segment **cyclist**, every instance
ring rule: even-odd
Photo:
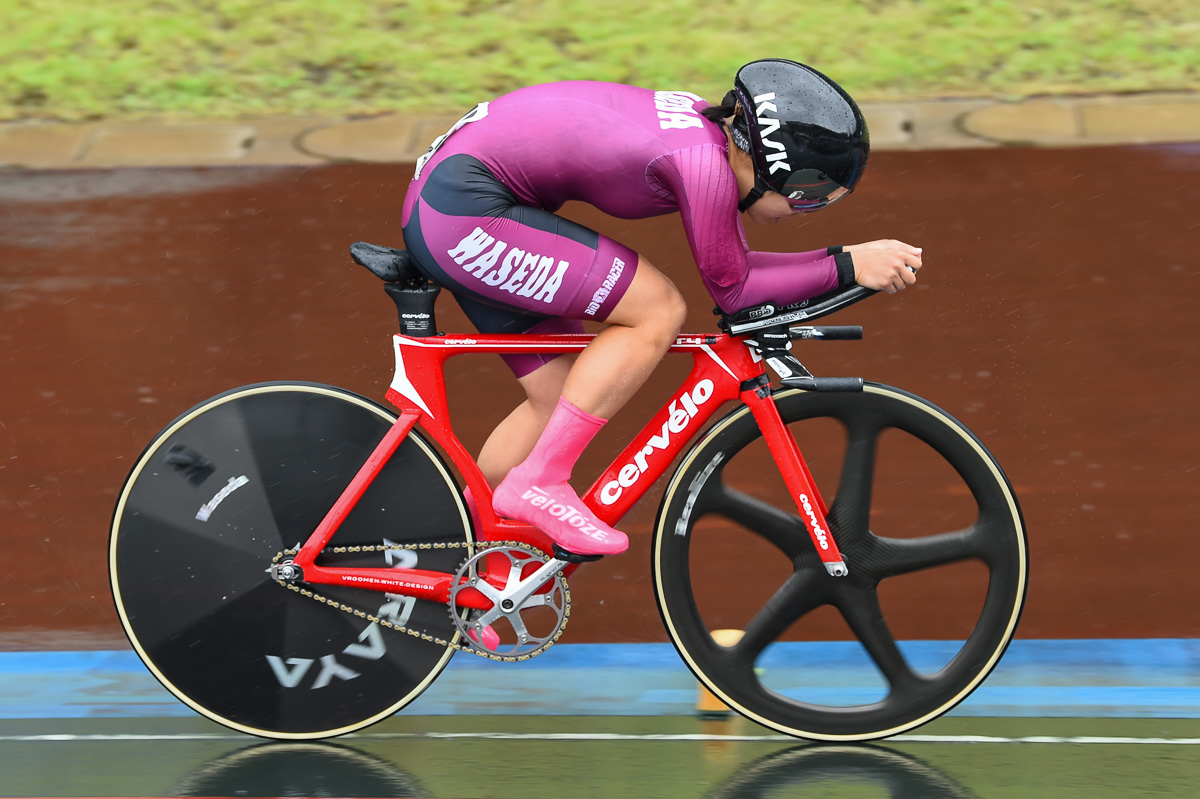
[[[608,323],[579,356],[504,356],[528,396],[490,435],[477,460],[494,491],[493,506],[500,515],[534,524],[566,550],[580,554],[616,554],[628,548],[628,537],[595,518],[568,483],[574,463],[600,428],[635,393],[667,351],[685,321],[686,307],[674,283],[635,251],[555,213],[568,199],[587,202],[615,217],[642,218],[679,211],[704,285],[726,313],[764,302],[790,304],[854,283],[891,293],[914,283],[922,251],[899,241],[885,240],[799,253],[749,252],[739,212],[762,224],[827,207],[855,190],[867,162],[870,138],[860,109],[843,89],[815,69],[789,60],[767,59],[742,66],[721,105],[713,107],[694,94],[596,82],[561,82],[523,88],[474,108],[420,158],[402,209],[404,241],[423,274],[451,290],[475,327],[486,333],[581,332],[583,319]]]

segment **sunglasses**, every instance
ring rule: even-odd
[[[795,210],[804,212],[817,210],[831,205],[849,194],[851,190],[839,184],[817,169],[802,169],[791,173],[779,191],[787,200],[790,206]]]

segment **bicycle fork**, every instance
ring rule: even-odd
[[[764,385],[747,388],[742,395],[742,400],[750,409],[779,468],[786,485],[796,504],[799,515],[827,572],[834,577],[848,576],[848,567],[836,543],[826,520],[828,509],[816,486],[810,471],[791,432],[784,423],[769,393],[769,383],[764,377]]]

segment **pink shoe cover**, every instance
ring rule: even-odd
[[[546,485],[535,485],[526,478],[522,466],[514,468],[496,490],[493,499],[493,507],[500,515],[531,524],[544,532],[559,545],[572,553],[584,555],[609,555],[623,553],[628,547],[628,537],[597,519],[579,498],[568,484]]]
[[[628,548],[628,537],[597,519],[568,484],[573,467],[587,445],[607,421],[584,411],[561,396],[557,405],[529,456],[520,464],[511,470],[494,492],[493,509],[503,516],[529,523],[543,531],[560,546],[573,553],[584,555],[619,554]]]

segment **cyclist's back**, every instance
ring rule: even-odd
[[[706,122],[699,112],[709,104],[691,92],[659,91],[611,83],[578,81],[547,84],[520,89],[486,104],[486,114],[452,134],[424,167],[405,201],[405,220],[426,176],[442,161],[454,154],[473,155],[525,205],[554,212],[569,200],[584,201],[611,215],[626,218],[638,218],[675,212],[679,204],[656,173],[665,167],[660,158],[701,145],[713,148],[713,157],[724,157],[725,137],[719,127]]]

